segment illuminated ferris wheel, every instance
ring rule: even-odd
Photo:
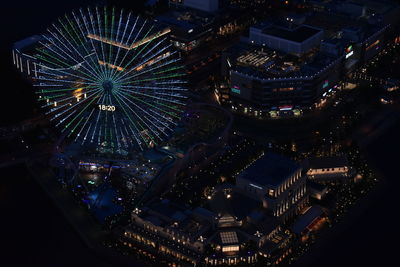
[[[90,143],[115,150],[136,147],[142,150],[157,144],[170,134],[178,121],[186,101],[186,82],[184,78],[185,73],[178,54],[172,47],[168,39],[169,29],[161,27],[154,22],[114,8],[104,8],[82,9],[60,18],[57,22],[51,25],[43,36],[45,41],[41,43],[36,56],[40,67],[39,76],[35,85],[40,99],[55,123],[68,136],[83,144]]]

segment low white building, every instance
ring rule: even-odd
[[[309,160],[309,168],[307,172],[308,177],[312,180],[319,182],[325,183],[348,180],[351,175],[350,168],[346,156],[334,156],[332,157],[321,157],[313,158]]]

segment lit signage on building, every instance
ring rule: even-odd
[[[282,111],[288,111],[293,109],[293,106],[291,105],[282,105],[284,106],[279,106],[279,110]]]
[[[345,56],[346,59],[352,56],[354,53],[352,45],[351,45],[347,47],[345,51],[346,55]]]
[[[346,57],[346,59],[353,55],[354,53],[354,51],[350,51],[352,52],[347,53],[345,57]]]
[[[368,46],[367,46],[366,50],[368,50],[376,46],[380,43],[380,40],[379,39],[377,40],[373,43]]]
[[[255,185],[251,183],[249,185],[258,189],[263,190],[263,188],[259,186]]]
[[[327,88],[329,85],[329,81],[327,80],[325,80],[322,86],[323,89]]]
[[[236,94],[240,94],[241,92],[239,86],[234,86],[231,88],[231,92],[235,93]]]

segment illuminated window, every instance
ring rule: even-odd
[[[269,191],[269,196],[274,196],[274,191],[275,190],[271,189]]]
[[[235,246],[226,246],[222,247],[222,252],[235,252],[239,251],[239,246],[237,245],[233,245]]]

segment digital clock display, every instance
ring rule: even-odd
[[[98,106],[99,110],[104,111],[114,112],[116,109],[117,108],[113,105],[109,105],[99,104]]]

